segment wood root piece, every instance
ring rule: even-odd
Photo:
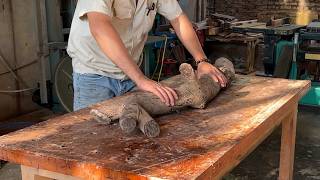
[[[122,115],[119,120],[119,123],[121,128],[125,133],[129,134],[134,132],[137,126],[137,122],[139,118],[140,115],[139,110],[140,112],[139,105],[135,103],[131,103],[129,102],[127,103],[126,103],[124,108],[123,109]]]
[[[211,101],[220,91],[222,89],[220,85],[212,79],[209,75],[205,75],[198,79],[194,70],[189,64],[182,64],[180,67],[181,74],[170,78],[161,82],[161,83],[174,89],[177,93],[179,97],[175,106],[169,107],[153,94],[148,92],[136,91],[101,103],[94,106],[93,109],[105,115],[102,119],[110,120],[111,122],[119,120],[121,128],[127,133],[131,133],[136,125],[147,137],[154,137],[159,135],[160,129],[158,123],[151,117],[166,114],[189,107],[196,108],[205,108],[207,103]],[[215,64],[226,77],[228,81],[228,87],[235,77],[235,71],[232,63],[227,58],[219,58]]]
[[[112,123],[112,119],[106,114],[102,113],[102,112],[95,109],[92,109],[90,112],[91,115],[95,117],[93,118],[100,123],[102,124],[109,125]]]
[[[123,110],[123,113],[119,120],[119,123],[121,128],[125,133],[130,134],[134,132],[135,132],[136,127],[138,124],[139,129],[148,137],[157,137],[160,133],[160,128],[157,122],[146,112],[144,108],[143,108],[138,104],[134,102],[128,102],[125,106]]]

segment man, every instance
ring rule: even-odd
[[[198,76],[205,74],[210,74],[215,81],[219,82],[222,86],[226,86],[226,79],[222,73],[208,62],[194,31],[191,23],[181,9],[177,0],[78,0],[78,3],[72,24],[68,46],[68,53],[73,60],[74,80],[74,110],[78,110],[88,106],[123,94],[131,90],[136,86],[141,90],[153,93],[169,106],[173,106],[178,98],[176,92],[172,89],[147,78],[138,67],[141,63],[140,57],[149,32],[153,25],[153,23],[157,12],[167,18],[171,23],[179,38],[197,62],[198,66]]]

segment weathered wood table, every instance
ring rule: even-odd
[[[56,179],[60,180],[75,179],[206,179],[218,179],[237,165],[251,152],[277,127],[282,123],[282,138],[280,168],[280,179],[292,179],[294,156],[298,100],[306,93],[310,86],[310,81],[294,81],[244,76],[238,76],[236,81],[231,88],[223,92],[211,103],[207,109],[184,111],[178,114],[173,114],[157,118],[160,122],[162,134],[160,138],[148,139],[141,134],[127,136],[122,133],[118,125],[105,126],[99,124],[92,120],[88,109],[73,113],[41,123],[37,125],[0,137],[0,158],[12,162],[22,164],[22,174],[24,180],[43,179]],[[107,101],[95,106],[108,105]]]

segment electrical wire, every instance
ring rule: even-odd
[[[14,79],[19,82],[20,78],[18,76],[10,66],[9,64],[4,57],[0,54],[0,61],[2,65],[6,68],[7,68],[9,74],[10,73],[13,77]],[[11,90],[0,90],[0,93],[19,93],[33,90],[36,88],[30,88],[28,87],[27,89]],[[25,84],[22,80],[21,82],[24,84]]]
[[[31,62],[21,66],[11,70],[16,71],[22,69],[23,69],[36,63],[37,63],[38,60],[33,60],[35,61],[31,61]],[[5,71],[7,72],[1,72],[0,75],[1,76],[12,72],[8,71]]]
[[[27,89],[13,90],[0,90],[0,93],[20,93],[24,92],[31,91],[39,89],[40,88],[29,88]]]
[[[163,51],[161,61],[161,65],[158,78],[157,81],[160,82],[160,80],[163,68],[165,55],[167,47],[167,45],[168,37],[166,35],[161,35],[166,38],[165,39],[164,43],[163,44],[163,40],[160,47],[160,51],[163,47]],[[156,71],[158,68],[160,62],[160,58],[161,54],[159,53],[157,60],[157,62],[155,70],[152,76],[152,79],[156,78],[155,77]]]
[[[15,80],[19,81],[19,79],[15,72],[14,72],[7,62],[1,54],[0,55],[0,61],[7,70],[11,73]]]
[[[164,48],[162,56],[161,68],[160,69],[158,78],[158,82],[160,82],[161,75],[163,70],[164,62],[165,55],[167,47],[167,45],[168,37],[165,35],[164,35],[166,39],[165,38]]]
[[[154,79],[155,75],[159,65],[160,60],[160,56],[161,50],[163,47],[163,42],[161,42],[160,51],[158,56],[157,57],[157,63],[154,71],[151,79],[155,80]]]

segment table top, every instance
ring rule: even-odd
[[[28,166],[74,176],[95,179],[113,178],[118,179],[148,179],[153,178],[158,179],[205,179],[219,175],[224,167],[232,168],[248,154],[250,144],[256,144],[260,133],[271,130],[279,122],[276,122],[290,104],[299,100],[310,87],[310,81],[296,81],[248,76],[237,76],[237,80],[228,90],[221,92],[219,96],[212,101],[206,109],[200,110],[188,110],[164,116],[157,118],[161,128],[161,136],[154,139],[148,139],[141,134],[131,135],[124,135],[117,124],[107,126],[99,124],[91,119],[88,109],[58,117],[28,128],[0,137],[0,159]],[[94,106],[109,105],[107,101]]]

